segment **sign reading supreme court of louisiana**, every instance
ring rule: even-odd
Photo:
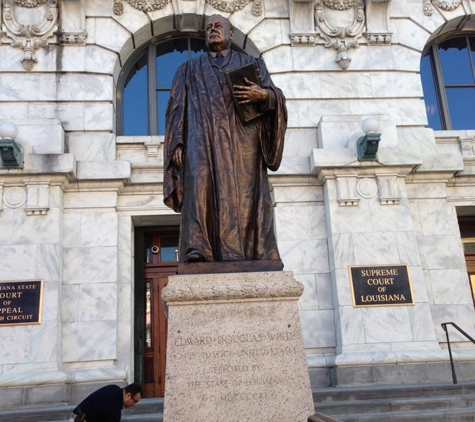
[[[407,265],[379,265],[377,266],[349,266],[350,283],[352,291],[353,305],[355,307],[414,305],[411,282]]]
[[[0,281],[0,326],[14,325],[41,324],[43,284],[43,280],[25,280],[23,281]]]

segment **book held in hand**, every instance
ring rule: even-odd
[[[264,114],[264,112],[259,105],[260,104],[255,103],[239,104],[239,99],[234,96],[234,85],[248,86],[246,79],[256,84],[261,87],[262,86],[261,81],[256,64],[254,62],[247,65],[232,70],[227,72],[226,76],[229,87],[232,94],[236,111],[242,123],[244,124]]]

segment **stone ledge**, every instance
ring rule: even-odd
[[[268,300],[282,298],[299,298],[303,291],[303,284],[293,279],[292,272],[264,272],[188,275],[171,276],[169,285],[163,289],[162,298],[170,305],[181,302],[203,302],[209,300],[231,300],[264,299]]]
[[[131,166],[129,162],[122,161],[102,162],[80,162],[77,163],[77,176],[78,180],[98,180],[123,179],[128,180],[131,176]]]
[[[450,366],[450,362],[405,364],[356,366],[336,367],[331,369],[331,385],[339,387],[407,384],[417,384],[447,382],[452,382],[452,375]],[[471,381],[475,380],[475,362],[455,363],[457,377],[459,381]]]

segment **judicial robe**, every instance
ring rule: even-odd
[[[267,168],[276,171],[281,163],[287,120],[285,98],[280,90],[273,84],[263,61],[239,52],[232,51],[227,70],[238,68],[254,61],[258,67],[262,82],[262,87],[272,91],[276,100],[274,109],[268,111],[262,116],[245,124],[241,123],[235,110],[230,91],[226,83],[221,87],[211,65],[208,55],[202,55],[180,66],[175,75],[166,114],[166,130],[164,152],[164,203],[175,211],[182,213],[179,254],[182,263],[191,252],[200,252],[207,261],[226,261],[280,259],[274,232],[273,209],[268,181]],[[173,152],[180,146],[184,148],[184,169],[179,169],[171,160]]]

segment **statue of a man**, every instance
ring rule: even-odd
[[[234,30],[229,20],[220,15],[213,15],[208,20],[206,30],[206,42],[209,52],[181,65],[175,75],[167,110],[164,160],[164,203],[182,215],[179,254],[180,262],[280,260],[274,232],[273,209],[268,181],[267,168],[276,171],[281,163],[287,120],[285,98],[280,89],[274,86],[263,61],[231,49]],[[253,62],[256,64],[261,78],[261,87],[247,79],[245,85],[234,86],[234,93],[240,104],[256,103],[263,112],[262,116],[243,124],[238,117],[229,87],[226,80],[226,72]]]

